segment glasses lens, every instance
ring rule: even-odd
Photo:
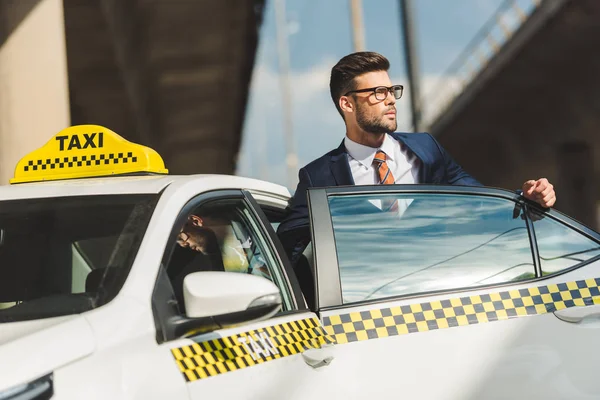
[[[396,99],[400,99],[402,97],[403,91],[403,87],[399,85],[395,85],[397,86],[393,86],[394,95]]]
[[[188,236],[185,232],[181,232],[178,237],[177,241],[182,245],[186,243],[189,238],[189,234]]]
[[[375,90],[375,96],[377,100],[383,100],[387,97],[388,89],[385,87],[377,87]]]

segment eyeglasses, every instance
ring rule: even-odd
[[[396,99],[401,99],[403,92],[403,85],[394,85],[389,87],[381,86],[350,91],[343,95],[346,96],[350,94],[350,93],[354,93],[373,92],[376,99],[381,101],[386,99],[389,93],[393,94]]]
[[[177,241],[179,245],[184,247],[189,246],[188,240],[190,239],[190,235],[185,232],[181,231],[179,235]]]

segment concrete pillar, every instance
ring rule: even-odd
[[[5,185],[13,175],[15,165],[22,156],[46,143],[52,135],[69,126],[70,120],[63,4],[62,0],[0,0],[0,184]]]
[[[588,143],[580,141],[563,143],[559,146],[557,154],[558,168],[558,179],[555,186],[557,197],[556,208],[594,229],[598,229],[598,207],[597,203],[598,193],[594,164],[593,150]]]

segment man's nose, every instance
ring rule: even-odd
[[[388,90],[387,95],[385,100],[385,104],[388,105],[393,105],[396,103],[396,99],[393,92],[394,91]]]

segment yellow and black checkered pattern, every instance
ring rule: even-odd
[[[67,157],[58,157],[33,160],[29,160],[23,168],[25,172],[31,171],[46,170],[91,166],[95,166],[113,164],[124,164],[137,162],[137,157],[133,155],[133,152],[121,153],[105,153],[94,155],[87,155]]]
[[[199,342],[190,345],[172,349],[172,353],[180,370],[188,382],[213,376],[249,367],[276,359],[303,352],[310,348],[319,348],[326,343],[333,343],[332,339],[327,335],[317,318],[311,318],[275,325],[222,338]],[[248,339],[259,343],[261,334],[264,338],[265,332],[276,350],[274,354],[270,353],[252,354],[253,348],[248,345]]]
[[[600,278],[597,278],[523,289],[422,303],[323,317],[324,328],[339,344],[406,334],[496,321],[525,316],[544,314],[571,307],[600,304]]]

